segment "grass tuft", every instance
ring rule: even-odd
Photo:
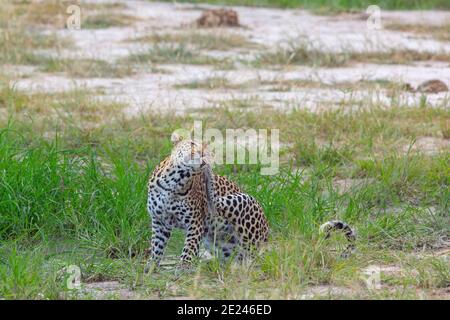
[[[450,41],[450,24],[435,25],[413,24],[390,23],[384,25],[385,29],[397,31],[408,32],[416,34],[420,36],[425,36],[434,38],[438,40],[445,41]]]
[[[395,64],[410,64],[417,61],[437,61],[450,62],[450,55],[444,52],[440,53],[435,53],[405,49],[394,49],[383,51],[355,52],[332,52],[324,51],[316,45],[304,40],[297,41],[299,42],[291,41],[286,46],[280,47],[274,51],[265,52],[256,57],[252,64],[256,67],[260,67],[268,65],[277,65],[281,66],[298,65],[306,65],[316,67],[342,67],[357,63]]]
[[[256,44],[248,40],[242,35],[230,33],[220,33],[216,34],[197,32],[191,32],[187,33],[155,33],[130,40],[135,41],[154,44],[167,44],[169,43],[186,46],[191,46],[201,50],[215,50],[224,51],[239,48],[248,48],[252,49],[260,47]]]
[[[122,63],[155,64],[181,64],[204,65],[212,65],[220,67],[228,66],[229,61],[225,59],[219,59],[196,52],[183,45],[154,45],[152,48],[145,52],[139,53],[135,53],[123,59]]]

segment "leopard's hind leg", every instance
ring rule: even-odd
[[[235,233],[233,225],[229,222],[221,217],[215,217],[214,221],[209,221],[206,231],[204,241],[207,250],[214,256],[222,260],[226,260],[234,256],[238,253],[239,249],[239,239]]]
[[[233,236],[229,238],[238,243],[228,243],[229,246],[232,246],[239,259],[243,258],[251,252],[253,248],[257,247],[268,240],[268,225],[262,208],[256,200],[248,194],[238,192],[215,198],[215,205],[218,215],[227,221],[232,228],[228,227],[228,234]]]

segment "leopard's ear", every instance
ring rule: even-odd
[[[171,137],[171,141],[173,145],[175,145],[179,143],[179,142],[183,140],[183,137],[177,133],[173,133]]]
[[[174,131],[171,136],[171,141],[173,145],[175,145],[184,139],[185,139],[186,135],[186,130],[184,129],[178,129]]]

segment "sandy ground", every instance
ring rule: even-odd
[[[361,80],[390,80],[396,82],[406,82],[415,87],[422,82],[431,79],[439,79],[450,85],[450,64],[446,62],[428,62],[409,65],[389,65],[361,64],[343,68],[319,68],[300,66],[279,70],[238,66],[230,70],[219,70],[214,66],[176,65],[159,65],[168,73],[139,72],[133,76],[113,79],[103,78],[70,78],[63,74],[50,74],[38,72],[35,68],[11,66],[4,69],[9,73],[14,73],[18,78],[15,82],[17,89],[52,92],[82,87],[101,91],[99,98],[123,102],[127,105],[123,112],[132,116],[140,112],[161,111],[180,113],[213,107],[231,99],[247,100],[250,106],[271,106],[275,108],[288,109],[293,107],[309,109],[313,111],[339,107],[343,104],[359,106],[360,102],[390,104],[390,94],[382,90],[344,90],[329,88],[296,88],[289,91],[280,92],[266,86],[244,87],[240,89],[213,90],[199,89],[175,89],[174,85],[215,77],[223,77],[229,79],[231,83],[238,84],[250,81],[280,81],[288,79],[302,79],[320,81],[329,84],[347,81],[354,82]],[[378,51],[403,48],[433,52],[450,52],[450,43],[417,36],[409,33],[383,30],[368,30],[364,14],[347,14],[339,16],[318,16],[302,10],[287,10],[259,8],[235,7],[245,28],[211,29],[211,33],[236,33],[270,50],[305,37],[325,51]],[[174,33],[194,29],[192,23],[208,5],[177,4],[137,1],[112,1],[125,2],[129,9],[120,11],[140,18],[130,27],[89,30],[58,30],[59,36],[72,38],[75,44],[73,49],[46,53],[65,57],[103,59],[112,63],[132,53],[141,52],[149,48],[150,44],[126,41],[133,38],[154,33]],[[397,21],[404,23],[422,23],[439,24],[450,20],[450,12],[428,11],[400,12],[382,12],[382,22]],[[258,54],[258,49],[239,49],[223,52],[201,52],[212,56],[240,57],[248,60]],[[450,105],[450,93],[428,94],[428,102],[437,106]],[[400,94],[400,100],[407,105],[418,105],[422,94],[406,92]]]

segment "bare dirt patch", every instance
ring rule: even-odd
[[[394,90],[376,82],[380,79],[394,85],[409,84],[414,88],[432,76],[450,84],[450,66],[448,62],[436,61],[413,62],[416,56],[412,55],[408,65],[381,65],[379,53],[385,51],[388,59],[392,50],[400,52],[418,52],[421,58],[435,60],[440,55],[450,54],[450,43],[428,39],[411,39],[410,33],[389,30],[367,31],[365,20],[361,18],[318,16],[302,10],[285,10],[266,8],[230,7],[239,17],[239,22],[247,28],[205,28],[187,27],[202,14],[217,7],[206,5],[174,4],[143,1],[87,1],[86,6],[99,6],[92,13],[105,11],[100,6],[109,6],[116,12],[133,17],[133,23],[95,29],[82,28],[78,30],[56,29],[56,35],[63,39],[71,39],[74,47],[53,49],[46,47],[38,53],[55,57],[54,61],[65,61],[69,63],[40,67],[42,72],[28,71],[20,74],[20,79],[14,79],[17,88],[25,90],[60,91],[75,87],[99,90],[104,94],[99,98],[121,102],[129,106],[123,111],[132,117],[140,112],[155,111],[185,113],[193,110],[210,109],[227,101],[258,101],[250,104],[288,110],[294,107],[318,111],[346,106],[355,107],[374,104],[389,105],[392,101],[417,107],[422,101],[421,93],[404,90]],[[303,41],[321,49],[327,58],[337,52],[357,55],[362,62],[344,68],[340,66],[323,68],[307,59],[305,65],[273,66],[262,64],[256,68],[248,62],[278,47],[282,48]],[[450,19],[449,12],[428,11],[424,12],[399,12],[400,19],[415,17],[424,24]],[[225,79],[226,87],[220,92],[209,92],[211,87],[218,88],[217,83],[186,89],[179,88],[180,84],[199,83],[218,78]],[[304,82],[325,84],[321,86],[300,85],[242,86],[242,84],[278,81],[285,84],[293,79]],[[428,94],[426,102],[434,106],[448,106],[449,92]],[[78,59],[82,61],[95,61],[92,68],[79,68],[70,62]],[[386,18],[395,21],[396,13],[388,12]],[[366,62],[372,51],[374,64]],[[400,61],[406,57],[399,54]]]
[[[449,300],[450,300],[450,287],[445,288],[435,289],[431,291],[430,295],[432,299]]]
[[[354,294],[354,289],[350,288],[337,286],[327,285],[322,285],[318,286],[314,286],[309,288],[302,293],[299,298],[304,300],[309,299],[332,298],[347,296]]]
[[[125,286],[116,281],[105,281],[101,282],[95,282],[84,284],[79,294],[86,298],[91,298],[97,300],[114,299],[127,300],[131,300],[142,299],[142,296],[135,291],[130,290]]]
[[[413,152],[422,153],[426,155],[434,155],[440,152],[444,151],[449,152],[450,150],[450,140],[448,139],[433,137],[421,137],[416,139],[412,145],[410,144],[403,147],[403,152]]]

